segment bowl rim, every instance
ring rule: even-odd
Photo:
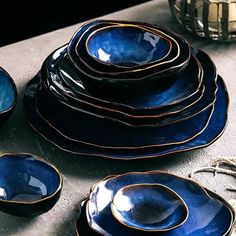
[[[119,189],[115,194],[111,202],[111,211],[114,218],[122,224],[130,228],[146,232],[166,232],[174,229],[184,224],[188,218],[189,214],[189,210],[187,205],[180,195],[178,194],[172,189],[168,187],[163,184],[149,183],[142,183],[138,184],[133,184],[127,185]],[[115,201],[119,193],[124,190],[127,189],[134,187],[141,187],[144,186],[153,186],[162,188],[166,190],[172,195],[176,197],[180,202],[184,209],[185,210],[183,218],[180,223],[176,224],[173,226],[161,229],[147,229],[140,227],[136,227],[132,225],[125,223],[127,222],[121,215],[116,208],[116,206]]]
[[[12,110],[13,110],[16,105],[18,96],[16,85],[13,79],[10,75],[4,68],[0,67],[0,71],[2,71],[8,79],[8,80],[11,84],[14,91],[14,98],[13,102],[10,107],[2,111],[0,111],[0,115],[4,114]]]
[[[172,49],[173,45],[170,40],[170,39],[174,41],[172,37],[163,32],[159,30],[155,30],[150,28],[146,28],[141,25],[128,23],[126,24],[122,24],[116,23],[118,24],[111,24],[107,26],[104,26],[95,30],[91,32],[85,40],[85,46],[87,54],[91,58],[102,64],[110,66],[112,66],[120,68],[125,68],[129,71],[128,72],[136,68],[140,67],[140,65],[132,66],[131,67],[125,66],[121,66],[114,63],[110,63],[103,61],[100,60],[89,53],[89,45],[88,47],[89,42],[95,35],[100,33],[102,31],[112,28],[112,29],[117,28],[131,28],[140,29],[147,32],[154,34],[160,38],[166,40],[169,46],[168,48],[168,52],[161,58],[145,64],[146,65],[154,64],[166,58],[170,53]],[[92,29],[94,27],[98,25],[92,25],[94,26],[88,28],[80,37],[77,42],[76,47],[77,49],[77,47],[84,35],[86,33]],[[146,70],[146,68],[143,69]]]
[[[22,201],[8,200],[0,199],[0,203],[2,202],[12,204],[18,204],[31,205],[36,204],[40,202],[43,202],[52,198],[56,195],[62,190],[63,184],[63,180],[62,175],[58,169],[52,164],[48,161],[44,159],[41,157],[34,155],[30,153],[26,153],[22,152],[24,153],[4,153],[0,155],[0,163],[2,158],[15,158],[24,157],[22,156],[30,157],[39,162],[41,162],[45,164],[47,166],[54,170],[54,174],[55,172],[57,176],[59,180],[59,181],[58,185],[55,191],[51,194],[41,199],[33,201]]]

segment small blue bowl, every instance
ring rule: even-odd
[[[1,126],[5,123],[12,113],[15,107],[17,98],[17,90],[14,82],[10,75],[2,68],[0,66],[0,126]]]
[[[86,46],[88,54],[94,59],[101,63],[112,65],[116,67],[127,68],[135,68],[144,65],[148,67],[149,64],[156,63],[159,61],[164,59],[170,52],[172,46],[169,40],[147,29],[143,28],[139,26],[131,26],[133,25],[112,25],[95,30],[89,35],[86,41]]]
[[[133,185],[128,185],[120,189],[115,195],[112,201],[111,206],[112,213],[115,218],[122,224],[128,227],[139,230],[153,232],[161,232],[173,230],[183,224],[187,219],[189,214],[187,206],[181,197],[175,192],[169,188],[163,185],[159,184],[131,184]]]
[[[3,154],[0,159],[0,211],[13,215],[21,217],[32,217],[49,211],[57,202],[60,196],[62,188],[62,177],[58,170],[51,164],[30,154]]]

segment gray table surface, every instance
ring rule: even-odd
[[[64,178],[64,183],[62,196],[55,207],[47,213],[32,219],[23,219],[0,213],[0,235],[58,235],[62,236],[75,235],[74,226],[74,222],[76,215],[76,208],[79,203],[89,192],[91,186],[101,179],[108,175],[122,173],[130,171],[163,170],[183,176],[187,177],[190,172],[194,169],[209,164],[213,160],[222,157],[231,157],[236,156],[236,114],[236,43],[219,43],[203,39],[196,38],[182,29],[175,21],[170,13],[167,0],[156,0],[140,5],[104,16],[103,19],[116,19],[142,21],[155,24],[166,27],[182,35],[194,46],[205,50],[210,55],[217,66],[218,72],[224,79],[228,88],[231,100],[229,112],[229,121],[227,129],[221,138],[209,147],[203,149],[150,160],[130,162],[112,161],[95,158],[86,158],[65,153],[59,150],[44,140],[29,127],[25,118],[25,114],[22,105],[23,92],[26,84],[37,72],[46,56],[55,49],[68,42],[70,38],[80,24],[66,28],[0,48],[0,65],[6,69],[15,80],[19,94],[17,106],[12,116],[5,126],[1,129],[0,136],[0,152],[26,152],[35,154],[41,156],[56,165],[62,173]],[[202,173],[196,175],[194,179],[221,195],[227,199],[236,198],[236,194],[225,189],[230,185],[235,183],[235,178],[219,174],[214,178],[212,174],[208,173]]]

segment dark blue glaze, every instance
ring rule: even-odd
[[[10,76],[6,71],[1,68],[0,69],[0,126],[3,125],[10,116],[12,113],[15,107],[17,96],[17,92],[16,87],[14,82]]]
[[[152,232],[156,231],[168,231],[178,227],[183,224],[186,220],[188,216],[188,209],[186,205],[183,201],[175,192],[163,185],[157,184],[135,184],[126,186],[118,190],[114,197],[112,201],[111,208],[114,219],[115,218],[120,222],[128,227],[140,230]]]
[[[24,101],[24,105],[27,113],[27,117],[31,125],[39,134],[58,147],[63,150],[75,154],[95,156],[113,159],[132,160],[132,159],[151,158],[161,156],[177,152],[181,152],[191,150],[198,148],[205,147],[213,142],[221,135],[224,130],[227,121],[228,99],[228,94],[222,79],[219,76],[217,82],[218,86],[218,90],[216,96],[216,100],[214,112],[206,129],[198,136],[190,141],[183,144],[143,149],[144,150],[139,150],[106,149],[95,147],[81,142],[77,142],[64,137],[58,132],[50,127],[37,113],[34,107],[35,101],[35,91],[38,86],[39,78],[35,77],[28,85],[25,92]]]
[[[188,207],[189,211],[189,216],[185,223],[179,227],[170,231],[164,232],[159,232],[158,235],[169,236],[191,236],[195,235],[200,236],[210,235],[219,236],[227,235],[233,223],[233,214],[231,209],[227,203],[227,205],[209,196],[205,190],[196,183],[190,180],[181,178],[167,173],[157,172],[151,172],[147,173],[129,173],[104,180],[99,183],[93,188],[89,198],[90,199],[87,204],[87,219],[91,227],[103,235],[121,236],[143,236],[143,232],[128,228],[119,223],[116,219],[112,217],[111,206],[112,199],[118,190],[130,184],[142,184],[146,183],[153,184],[161,184],[173,190],[184,200]]]
[[[6,154],[0,158],[0,210],[9,214],[20,216],[34,216],[45,212],[52,208],[57,201],[61,193],[62,181],[60,174],[54,167],[43,161],[29,154]]]
[[[168,55],[171,47],[170,42],[166,39],[159,35],[147,30],[138,27],[130,26],[111,26],[102,28],[91,34],[87,40],[86,44],[89,55],[101,62],[115,65],[123,67],[134,67],[138,65],[148,64],[151,62],[156,62]]]

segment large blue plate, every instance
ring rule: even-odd
[[[155,171],[151,172],[134,172],[116,176],[109,177],[95,185],[92,189],[87,204],[87,217],[88,223],[92,229],[104,235],[115,236],[144,236],[143,232],[131,229],[121,224],[112,216],[111,205],[112,200],[116,192],[123,187],[132,184],[152,183],[159,184],[166,186],[174,191],[184,200],[188,207],[189,212],[189,216],[185,223],[177,228],[167,232],[158,233],[158,235],[169,236],[191,236],[195,235],[200,236],[212,235],[217,236],[223,236],[228,234],[231,229],[234,219],[232,210],[227,203],[227,205],[212,197],[197,183],[191,180],[182,178],[168,173]]]
[[[168,154],[186,151],[207,146],[216,140],[223,132],[227,121],[228,99],[228,94],[223,81],[219,76],[217,81],[218,89],[216,96],[215,109],[208,125],[204,131],[198,136],[190,141],[183,144],[151,148],[140,150],[105,149],[89,145],[83,142],[74,141],[65,137],[59,132],[51,128],[37,113],[35,109],[35,91],[38,87],[39,79],[40,78],[36,77],[30,81],[25,90],[24,103],[29,123],[32,127],[35,130],[48,141],[62,150],[75,154],[101,157],[113,159],[129,160],[146,158],[150,158],[167,155]]]

